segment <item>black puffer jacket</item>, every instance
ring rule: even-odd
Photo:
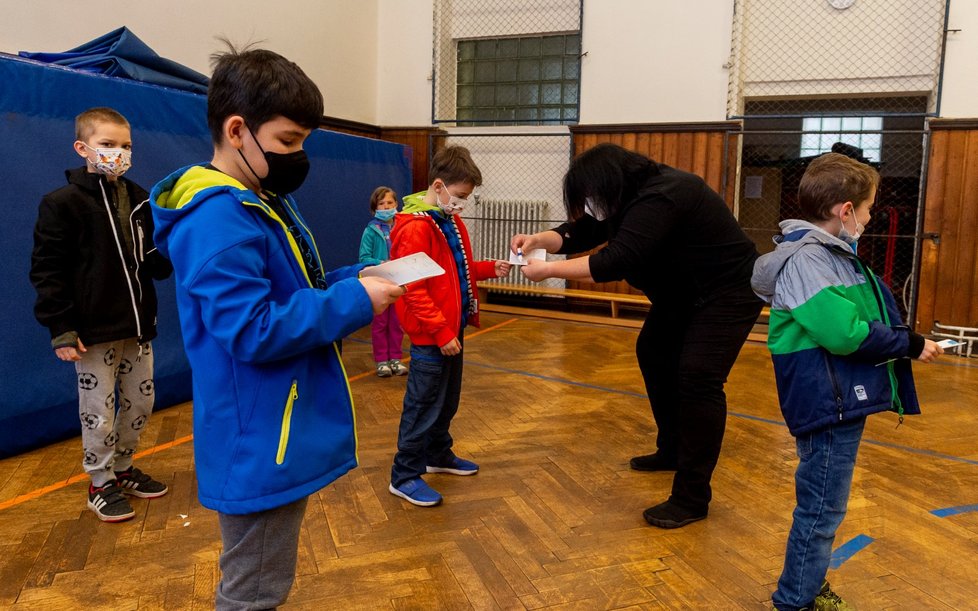
[[[52,339],[73,330],[88,345],[135,337],[147,342],[156,336],[157,299],[153,279],[162,280],[170,275],[173,266],[155,250],[153,242],[153,222],[146,191],[124,177],[131,204],[130,222],[133,239],[133,249],[127,247],[113,203],[116,191],[103,175],[88,172],[82,167],[65,172],[69,184],[42,197],[35,229],[30,277],[37,293],[35,315],[39,322],[50,330]]]

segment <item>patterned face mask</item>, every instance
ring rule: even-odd
[[[89,159],[89,163],[99,172],[106,175],[110,175],[118,177],[123,175],[131,166],[131,151],[123,148],[93,148],[85,144],[87,148],[95,153],[95,161]]]

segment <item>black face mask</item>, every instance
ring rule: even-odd
[[[293,192],[301,186],[307,176],[310,169],[310,163],[306,152],[302,150],[286,154],[272,153],[266,152],[257,140],[249,127],[253,139],[263,154],[268,167],[268,174],[263,178],[259,178],[239,148],[238,153],[255,176],[263,190],[279,195],[285,195]]]

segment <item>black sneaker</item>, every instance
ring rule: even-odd
[[[150,476],[139,469],[131,466],[128,470],[115,473],[117,480],[117,484],[123,493],[142,498],[155,498],[165,495],[168,491],[168,487],[164,484],[155,480]]]
[[[131,519],[135,516],[135,512],[122,493],[115,480],[97,488],[90,484],[87,506],[97,515],[102,522],[119,522]]]

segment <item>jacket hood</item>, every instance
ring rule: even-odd
[[[426,190],[403,197],[404,204],[403,209],[403,213],[408,214],[412,214],[416,212],[427,212],[434,211],[443,214],[441,208],[436,205],[429,204],[424,201]]]
[[[154,217],[156,225],[155,238],[157,247],[165,257],[170,258],[168,250],[168,237],[175,224],[209,198],[222,193],[231,192],[241,201],[252,201],[257,204],[261,203],[258,197],[237,180],[217,170],[210,169],[201,164],[188,166],[175,171],[154,186],[149,197],[154,210]]]
[[[781,234],[774,237],[775,250],[759,257],[755,264],[751,281],[753,292],[769,304],[772,300],[778,276],[789,259],[806,245],[819,244],[843,250],[852,254],[851,244],[829,233],[811,222],[797,219],[788,219],[779,223]]]

